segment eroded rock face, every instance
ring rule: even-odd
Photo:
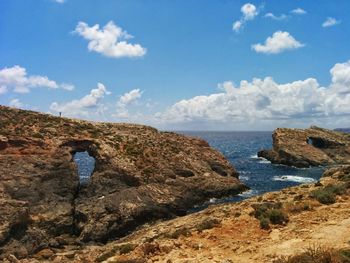
[[[308,129],[292,129],[280,128],[275,130],[273,134],[273,148],[270,150],[263,150],[258,153],[258,157],[263,157],[269,160],[273,163],[283,164],[298,167],[304,167],[324,165],[345,164],[350,164],[350,134],[319,128],[314,126]]]
[[[124,235],[138,226],[151,220],[168,218],[185,213],[187,209],[209,198],[239,193],[247,188],[238,180],[238,175],[233,166],[218,152],[214,150],[203,140],[166,132],[160,132],[153,128],[139,125],[125,124],[95,123],[62,118],[0,106],[0,255],[13,254],[20,259],[47,247],[58,247],[67,242],[107,241]],[[80,186],[76,166],[73,160],[73,153],[86,150],[96,161],[94,172],[86,186]]]

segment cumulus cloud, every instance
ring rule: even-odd
[[[276,82],[270,77],[263,79],[256,78],[249,82],[245,80],[241,81],[239,86],[235,87],[233,83],[229,81],[219,84],[218,87],[223,92],[202,96],[198,96],[185,100],[178,101],[170,107],[163,113],[158,114],[159,119],[167,123],[191,124],[196,123],[219,123],[223,125],[231,123],[231,127],[241,122],[246,124],[250,122],[278,121],[280,126],[281,121],[300,120],[306,118],[315,120],[330,117],[350,115],[350,60],[349,62],[336,64],[330,71],[332,78],[331,84],[327,87],[322,87],[315,78],[309,78],[304,80],[300,80],[284,84],[280,84]]]
[[[284,14],[282,14],[278,16],[277,16],[272,13],[267,13],[263,16],[266,18],[270,18],[274,20],[284,20],[288,18],[288,16]]]
[[[300,8],[296,8],[296,9],[291,10],[291,13],[297,15],[303,15],[307,13],[304,9]]]
[[[108,57],[118,58],[125,57],[143,57],[146,53],[146,49],[139,44],[131,44],[126,41],[134,37],[116,25],[115,25],[113,21],[109,21],[101,30],[99,24],[90,27],[87,23],[83,22],[79,22],[74,32],[78,34],[84,38],[89,41],[88,46],[88,51],[94,51],[98,53],[102,54]]]
[[[337,83],[342,85],[345,86],[349,86],[350,88],[350,61],[349,61],[345,63],[339,63],[335,64],[333,68],[331,69],[332,81],[333,83]]]
[[[23,103],[18,99],[12,99],[11,101],[10,99],[9,106],[19,108],[23,107]]]
[[[329,17],[322,23],[322,27],[329,27],[334,26],[341,23],[341,21],[331,17]]]
[[[0,70],[0,94],[5,93],[11,90],[18,93],[26,93],[30,92],[30,89],[33,88],[40,87],[52,89],[57,89],[62,88],[60,89],[70,90],[74,89],[74,85],[65,83],[59,84],[45,76],[33,75],[28,76],[26,69],[20,66],[16,65],[16,66],[9,68],[5,68]]]
[[[129,117],[129,115],[128,106],[137,101],[142,95],[142,93],[140,89],[134,89],[124,94],[120,97],[117,103],[117,114],[116,112],[115,116],[121,118],[125,118]]]
[[[235,21],[232,26],[232,30],[238,33],[241,28],[247,21],[252,20],[257,16],[259,12],[255,5],[254,5],[250,3],[246,3],[241,7],[241,11],[242,15],[240,19],[240,20]]]
[[[241,7],[241,11],[243,15],[243,19],[246,20],[251,20],[255,18],[258,14],[258,12],[256,6],[252,4],[248,3],[246,3]]]
[[[111,94],[102,83],[98,83],[96,88],[91,90],[89,94],[77,100],[73,100],[69,102],[60,104],[61,103],[53,102],[50,106],[50,110],[57,112],[62,112],[63,115],[70,116],[82,116],[87,117],[89,114],[89,110],[90,110],[102,107],[101,101],[105,96]]]
[[[287,50],[297,49],[302,47],[305,45],[298,41],[292,36],[287,32],[277,31],[270,37],[266,39],[264,44],[256,44],[252,45],[252,49],[259,53],[272,54],[277,54]]]

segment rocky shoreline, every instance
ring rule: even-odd
[[[18,260],[11,256],[5,262],[37,263],[42,262],[92,262],[117,263],[186,262],[190,263],[203,262],[230,263],[234,262],[255,263],[281,263],[300,262],[304,261],[288,261],[287,259],[302,260],[302,256],[305,251],[338,260],[328,262],[349,262],[350,245],[349,247],[350,225],[349,213],[350,209],[350,166],[338,166],[327,170],[319,182],[290,187],[277,192],[271,192],[236,203],[229,203],[218,205],[214,205],[200,212],[176,218],[168,221],[152,223],[144,226],[123,238],[103,244],[83,244],[67,245],[61,248],[51,248],[43,249],[30,258]],[[327,203],[318,193],[325,193],[335,198]],[[268,218],[269,222],[268,227],[261,223]],[[262,210],[266,217],[256,217]],[[330,192],[326,189],[337,189],[340,191]],[[319,261],[305,261],[306,262],[321,262]]]
[[[315,127],[306,130],[292,129],[277,129],[273,136],[273,150],[261,151],[259,155],[276,163],[304,167],[315,165],[332,165],[317,184],[306,184],[260,195],[240,202],[212,206],[200,212],[186,215],[186,210],[211,198],[237,194],[248,189],[239,179],[236,170],[220,153],[213,149],[203,140],[167,132],[162,132],[147,126],[124,124],[96,123],[62,118],[0,106],[0,259],[4,262],[94,262],[117,263],[180,262],[216,262],[220,263],[245,262],[269,262],[284,263],[283,258],[302,252],[306,244],[318,244],[340,250],[348,249],[350,222],[348,215],[350,208],[350,165],[338,166],[350,162],[349,135]],[[73,160],[74,153],[87,151],[95,160],[95,168],[87,185],[80,185],[76,165]]]
[[[238,173],[222,154],[211,148],[206,141],[167,132],[161,132],[153,128],[139,125],[125,124],[98,123],[55,117],[54,116],[0,106],[0,238],[0,254],[2,258],[12,255],[19,259],[29,257],[45,249],[57,249],[67,246],[90,243],[104,243],[126,235],[131,231],[144,224],[159,219],[169,219],[179,215],[184,215],[188,209],[211,198],[237,194],[248,188],[238,180]],[[96,161],[94,172],[86,186],[80,186],[76,165],[73,160],[73,153],[87,151]]]

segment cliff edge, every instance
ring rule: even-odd
[[[240,193],[247,188],[238,180],[238,174],[230,163],[218,152],[210,147],[206,141],[168,132],[161,132],[151,127],[129,124],[96,123],[57,117],[50,115],[0,106],[0,252],[1,258],[11,254],[18,258],[25,258],[46,248],[58,249],[68,245],[81,245],[88,242],[103,242],[124,236],[144,223],[185,214],[186,210],[212,197],[218,197]],[[92,176],[86,185],[81,185],[73,157],[75,153],[85,151],[95,159],[95,166]]]

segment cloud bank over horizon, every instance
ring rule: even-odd
[[[227,81],[218,84],[218,88],[224,92],[207,95],[196,96],[192,98],[179,101],[174,104],[162,113],[158,113],[158,117],[164,122],[173,124],[180,123],[184,126],[188,124],[194,123],[198,124],[203,123],[223,124],[227,127],[235,127],[235,124],[242,126],[249,127],[241,124],[249,123],[253,126],[259,123],[269,122],[271,124],[276,122],[285,123],[291,120],[297,120],[309,122],[327,121],[325,120],[330,117],[343,117],[348,118],[350,114],[350,60],[344,63],[338,63],[333,66],[330,71],[332,81],[328,87],[322,87],[315,78],[294,81],[290,83],[280,84],[275,82],[272,77],[267,77],[263,79],[255,78],[250,82],[245,80],[241,81],[239,86],[235,86],[232,81]],[[232,125],[225,125],[230,122]],[[332,121],[336,123],[334,118]]]
[[[327,86],[321,86],[314,77],[282,84],[278,83],[271,77],[255,78],[251,81],[242,80],[237,87],[232,81],[226,81],[218,84],[217,88],[219,92],[206,95],[199,95],[191,98],[178,101],[164,110],[146,114],[143,109],[147,108],[147,103],[142,100],[142,91],[138,89],[133,89],[120,96],[116,101],[114,107],[104,102],[104,98],[111,94],[102,83],[98,83],[97,87],[81,98],[64,103],[52,102],[50,108],[52,112],[63,112],[64,116],[77,117],[88,119],[96,119],[101,113],[109,116],[109,121],[121,121],[142,123],[165,129],[204,129],[230,130],[235,129],[256,129],[265,125],[264,129],[272,129],[279,126],[305,126],[312,124],[336,126],[350,117],[350,60],[343,63],[337,63],[330,69],[331,83]],[[8,105],[22,108],[23,104],[17,99],[13,99]],[[139,111],[133,109],[135,105],[139,106]],[[132,109],[133,115],[128,111]]]

